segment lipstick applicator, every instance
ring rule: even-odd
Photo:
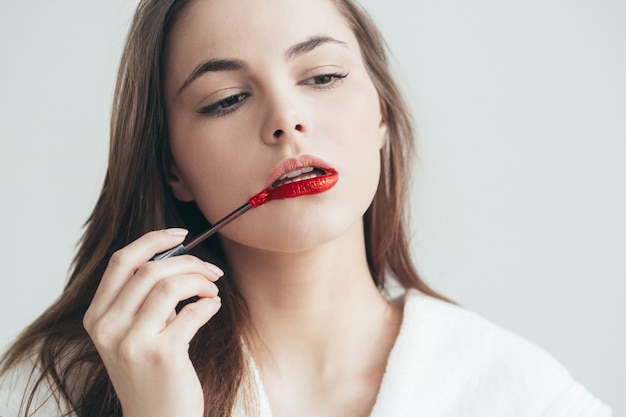
[[[333,187],[338,181],[338,173],[333,169],[327,169],[325,175],[298,182],[293,182],[274,188],[270,186],[266,188],[252,197],[244,204],[217,222],[211,227],[196,237],[186,245],[181,244],[164,252],[155,255],[151,260],[159,260],[186,254],[203,241],[217,232],[222,228],[252,208],[255,208],[271,200],[291,198],[306,195],[316,194],[327,190]]]
[[[269,194],[268,190],[264,190],[254,196],[247,202],[217,222],[208,229],[196,237],[186,245],[180,244],[173,248],[154,256],[151,260],[159,260],[169,258],[175,256],[184,255],[189,253],[189,251],[214,234],[222,228],[252,208],[256,207],[263,204],[269,200]]]

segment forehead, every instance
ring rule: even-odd
[[[189,60],[199,61],[209,58],[237,57],[243,59],[252,58],[256,55],[270,55],[283,52],[292,45],[314,35],[328,35],[354,46],[359,47],[346,21],[335,4],[334,0],[191,0],[180,12],[168,37],[168,61],[178,63]]]

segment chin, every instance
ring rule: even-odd
[[[333,242],[363,238],[363,225],[362,216],[348,216],[347,213],[335,210],[322,214],[318,211],[313,215],[308,215],[302,212],[290,215],[277,215],[270,221],[261,221],[246,230],[242,228],[246,226],[242,224],[241,230],[233,231],[222,236],[236,244],[264,251],[286,253],[296,253],[310,251],[333,243]]]

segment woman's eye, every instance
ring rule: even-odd
[[[213,116],[220,116],[228,114],[234,112],[245,99],[250,95],[246,93],[242,93],[227,97],[214,103],[204,107],[198,110],[198,113]]]
[[[338,82],[342,80],[348,76],[348,74],[333,73],[331,74],[324,74],[312,77],[306,80],[303,84],[315,86],[320,87],[331,87],[335,86]]]
[[[314,76],[314,80],[315,84],[321,85],[322,84],[327,84],[332,81],[334,77],[331,75],[323,75],[315,77]]]

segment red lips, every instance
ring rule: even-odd
[[[311,195],[321,193],[330,189],[337,183],[339,176],[336,170],[320,159],[310,156],[303,156],[296,159],[289,159],[284,161],[275,168],[268,179],[266,188],[249,200],[252,206],[256,207],[269,201],[277,199],[284,199],[307,195]],[[310,167],[322,172],[323,174],[308,178],[298,180],[297,177],[291,178],[287,182],[277,186],[272,185],[281,183],[280,178],[284,178],[288,173]]]

